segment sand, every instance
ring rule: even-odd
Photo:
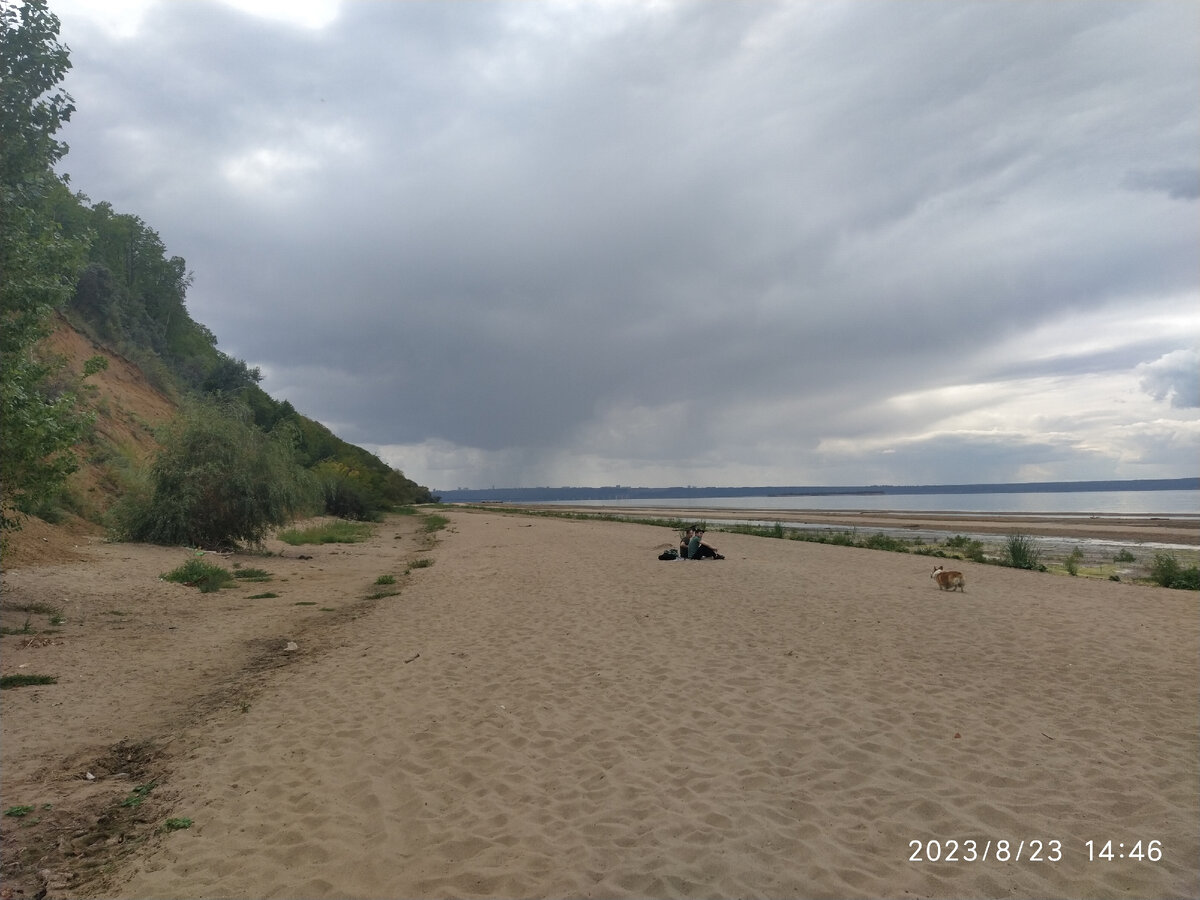
[[[54,602],[67,618],[55,635],[2,637],[2,671],[57,674],[58,684],[3,692],[1,803],[34,807],[24,819],[4,818],[5,891],[61,897],[1190,897],[1200,895],[1200,627],[1196,593],[962,563],[966,593],[939,592],[925,557],[709,532],[726,560],[662,562],[655,555],[676,537],[663,527],[454,510],[431,546],[413,517],[390,519],[367,544],[287,548],[284,556],[225,559],[271,571],[274,580],[209,595],[159,580],[187,551],[83,541],[73,562],[34,561],[5,574],[4,605]],[[368,600],[382,574],[396,574],[395,595]],[[1088,859],[1106,846],[1157,858]],[[191,818],[190,829],[164,831],[168,818]],[[120,805],[150,782],[140,806]]]

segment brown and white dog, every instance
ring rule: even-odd
[[[943,567],[939,565],[932,571],[931,578],[937,581],[938,585],[941,590],[958,590],[965,593],[965,580],[963,574],[957,571],[944,571]]]

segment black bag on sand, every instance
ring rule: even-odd
[[[678,551],[674,549],[667,549],[661,553],[658,557],[659,560],[676,560],[680,557]]]

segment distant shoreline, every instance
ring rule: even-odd
[[[559,487],[523,487],[441,490],[434,491],[445,503],[494,501],[519,503],[540,502],[666,500],[744,497],[934,495],[1077,493],[1084,492],[1173,491],[1200,490],[1200,476],[1163,479],[1134,479],[1097,481],[907,485],[845,485],[837,486],[781,485],[719,487],[678,486],[664,487],[636,487],[623,485]]]
[[[780,523],[788,527],[801,528],[807,525],[903,532],[961,533],[1004,535],[1017,532],[1057,540],[1073,539],[1109,542],[1122,545],[1157,544],[1200,547],[1200,515],[1065,514],[1034,514],[1014,512],[965,513],[950,511],[846,511],[815,509],[766,509],[705,507],[656,507],[608,505],[603,507],[562,505],[512,504],[514,511],[541,511],[566,514],[573,513],[599,517],[608,515],[634,519],[677,519],[683,521],[705,521],[711,525],[720,521]],[[489,509],[504,508],[503,504],[488,503]]]

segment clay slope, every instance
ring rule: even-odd
[[[57,381],[65,386],[78,384],[88,360],[99,355],[107,360],[107,368],[82,380],[81,394],[96,416],[93,435],[75,449],[81,468],[67,480],[67,504],[79,513],[51,526],[35,518],[27,519],[21,529],[5,538],[4,569],[74,558],[81,535],[100,531],[98,522],[120,494],[122,474],[146,463],[157,449],[156,430],[170,421],[178,410],[177,402],[152,385],[138,366],[77,331],[63,316],[57,315],[54,330],[43,344],[43,351],[66,363]]]

